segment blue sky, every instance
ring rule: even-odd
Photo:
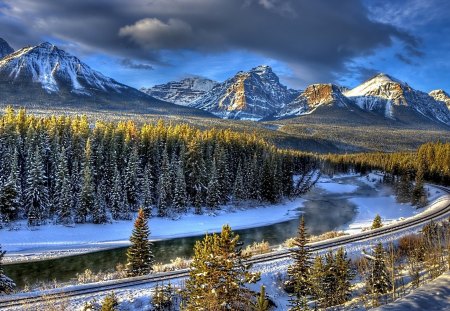
[[[443,0],[339,0],[226,0],[130,0],[126,2],[118,0],[79,1],[63,0],[0,0],[0,35],[15,48],[49,41],[76,55],[95,69],[123,83],[139,88],[191,76],[201,76],[221,81],[239,72],[263,64],[272,66],[284,84],[299,89],[311,83],[332,82],[352,87],[378,72],[384,72],[409,83],[413,87],[426,91],[439,88],[450,91],[450,18],[450,2]]]

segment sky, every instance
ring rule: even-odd
[[[77,56],[93,68],[123,83],[139,88],[193,76],[198,76],[223,81],[241,70],[245,71],[260,65],[270,65],[283,83],[292,88],[301,89],[312,83],[333,83],[353,87],[379,72],[385,72],[423,91],[441,88],[450,91],[450,1],[444,0],[202,0],[24,0],[0,0],[0,35],[15,49],[48,41]]]

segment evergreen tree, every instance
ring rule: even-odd
[[[273,173],[273,166],[272,168],[273,162],[269,160],[271,159],[265,159],[263,164],[261,180],[261,196],[262,200],[272,203],[275,203],[277,199],[277,193],[274,176]]]
[[[158,199],[157,203],[158,215],[159,217],[163,217],[168,215],[168,210],[171,204],[171,200],[172,192],[170,166],[168,156],[167,148],[165,148],[163,154],[161,168],[161,172],[159,177],[158,186]]]
[[[383,226],[382,221],[382,220],[379,214],[377,214],[374,219],[371,227],[372,231],[374,229],[381,228]]]
[[[120,174],[118,170],[116,164],[114,171],[114,177],[113,186],[110,197],[111,201],[110,206],[112,218],[115,220],[120,219],[125,209],[124,204],[122,197],[122,191]]]
[[[3,221],[8,222],[16,219],[18,214],[19,208],[19,197],[15,181],[11,175],[6,182],[6,183],[1,186],[0,191],[0,215],[3,216]]]
[[[144,275],[151,273],[153,263],[152,244],[149,240],[150,231],[147,222],[143,209],[139,209],[137,218],[134,224],[134,228],[132,234],[130,238],[131,245],[128,249],[127,254],[127,271],[129,276],[133,276]]]
[[[107,295],[104,299],[101,306],[101,310],[99,311],[118,311],[119,309],[119,305],[118,300],[114,293],[110,293],[112,294]]]
[[[87,221],[87,216],[92,210],[94,206],[95,202],[95,191],[93,181],[91,163],[91,145],[89,139],[86,144],[85,153],[84,163],[83,168],[83,178],[80,197],[79,200],[78,207],[76,211],[76,217],[75,219],[77,223],[83,223]]]
[[[324,295],[324,274],[325,276],[324,260],[322,256],[318,254],[316,254],[311,270],[310,279],[312,295],[316,301],[316,304],[319,306],[323,304]]]
[[[236,176],[233,188],[233,200],[235,204],[237,204],[241,201],[246,199],[246,191],[244,187],[244,183],[243,179],[242,168],[240,161],[237,169]]]
[[[370,272],[366,283],[368,292],[373,296],[374,301],[377,301],[380,295],[387,293],[391,289],[390,278],[389,273],[386,266],[384,258],[384,249],[381,243],[378,243],[374,250],[373,255],[373,259],[371,259],[369,269]]]
[[[8,294],[11,293],[16,286],[16,285],[13,281],[13,280],[6,276],[4,273],[2,265],[2,259],[5,253],[5,251],[2,251],[1,244],[0,247],[0,294],[4,293]]]
[[[58,217],[58,223],[68,224],[72,222],[72,206],[73,202],[72,197],[72,193],[68,168],[67,156],[66,153],[65,148],[63,148],[59,155],[58,159],[58,163],[56,176],[55,187],[55,205]]]
[[[195,242],[194,251],[194,256],[191,266],[190,274],[189,278],[186,282],[186,288],[184,292],[184,296],[186,300],[186,310],[245,310],[251,307],[251,301],[249,298],[252,294],[244,285],[255,282],[259,279],[259,274],[249,272],[250,266],[243,261],[249,257],[242,254],[241,247],[242,243],[239,242],[239,236],[233,233],[228,225],[222,228],[221,234],[206,235],[202,241]]]
[[[256,311],[268,311],[269,309],[269,302],[266,296],[265,286],[262,285],[260,289],[260,293],[259,293],[256,301],[253,306],[253,310]]]
[[[212,166],[211,170],[210,179],[208,183],[207,191],[207,195],[206,202],[208,207],[214,210],[216,208],[217,208],[221,201],[220,194],[219,182],[217,177],[216,162],[214,158],[213,160]]]
[[[353,278],[354,274],[351,268],[351,260],[347,258],[347,254],[341,246],[336,253],[334,262],[336,267],[337,280],[336,299],[337,304],[342,304],[349,300],[351,292],[351,281]]]
[[[322,305],[324,307],[330,307],[339,304],[337,291],[338,287],[338,275],[336,266],[335,259],[331,251],[325,255],[325,258],[322,288],[323,292],[323,296]]]
[[[153,181],[151,175],[152,175],[151,170],[149,162],[145,167],[144,172],[142,187],[143,198],[142,199],[143,208],[147,218],[150,218],[152,213],[152,207],[154,203],[154,193],[155,191]]]
[[[175,211],[179,212],[183,212],[186,210],[187,198],[186,188],[186,184],[183,167],[183,163],[179,160],[176,167],[175,185],[174,194],[173,205],[175,209]]]
[[[28,224],[33,226],[36,225],[40,225],[46,216],[46,211],[48,204],[48,190],[46,186],[46,179],[42,157],[38,146],[37,145],[34,152],[32,155],[32,159],[30,163],[29,173],[27,179],[27,186],[25,192],[25,196],[28,215]]]
[[[107,222],[108,218],[106,212],[106,203],[104,198],[103,191],[99,190],[97,190],[97,195],[94,201],[94,204],[92,212],[92,220],[94,224],[103,224]]]
[[[425,162],[422,158],[421,160],[417,170],[415,178],[415,184],[412,192],[412,196],[411,203],[419,207],[423,207],[425,206],[427,202],[427,198],[426,193],[424,187],[424,174],[426,169],[425,164]]]
[[[136,206],[138,202],[138,196],[137,192],[138,188],[138,159],[137,150],[133,149],[129,158],[127,164],[125,171],[124,180],[123,191],[125,192],[127,204],[131,210],[135,210]]]
[[[294,239],[294,247],[291,252],[291,256],[294,262],[288,269],[288,287],[292,288],[294,293],[291,302],[291,306],[298,306],[303,298],[311,293],[310,273],[311,265],[311,256],[309,248],[307,245],[308,241],[308,237],[304,219],[302,215],[299,226],[297,235]]]

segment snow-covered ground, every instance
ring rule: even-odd
[[[374,309],[374,311],[386,311],[390,310],[403,311],[417,311],[421,310],[434,311],[443,311],[450,310],[450,272],[448,272],[433,281],[420,287],[410,294],[402,298],[397,301],[381,307]]]
[[[4,262],[37,260],[84,253],[92,251],[129,245],[129,238],[133,225],[133,221],[116,221],[111,224],[100,225],[88,224],[82,224],[71,227],[59,225],[46,225],[33,229],[28,228],[25,222],[19,222],[14,227],[18,230],[0,230],[0,243],[7,252]],[[244,204],[239,207],[224,207],[213,215],[202,215],[188,214],[180,216],[177,220],[155,217],[150,219],[151,239],[156,240],[201,235],[207,233],[218,232],[224,224],[229,224],[234,230],[264,226],[289,220],[297,217],[306,199],[298,198],[291,201],[286,201],[279,204],[244,208]],[[353,194],[360,186],[366,184],[377,190],[376,183],[381,177],[375,174],[360,177],[353,175],[338,175],[332,178],[322,177],[316,186],[326,193],[345,194],[350,202],[357,206],[358,212],[355,218],[345,229],[350,232],[357,232],[369,225],[377,213],[381,215],[384,223],[408,217],[421,212],[410,205],[396,203],[395,198],[391,193],[380,190],[376,197],[366,197]],[[429,186],[430,201],[443,193]]]
[[[129,237],[133,227],[133,221],[117,221],[112,224],[99,225],[91,224],[80,224],[73,227],[58,225],[45,225],[32,230],[27,227],[25,222],[19,223],[15,227],[20,226],[19,230],[1,230],[0,243],[4,250],[8,251],[4,262],[11,260],[42,257],[53,257],[57,255],[66,255],[129,245]],[[149,220],[152,240],[169,239],[179,237],[195,236],[220,231],[224,224],[229,224],[235,230],[263,226],[281,222],[298,217],[299,209],[305,200],[297,197],[297,199],[273,205],[261,206],[255,206],[246,209],[226,207],[212,215],[206,214],[201,215],[189,214],[183,215],[176,220],[154,217]]]

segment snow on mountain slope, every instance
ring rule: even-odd
[[[191,107],[199,108],[210,112],[220,117],[230,119],[236,119],[259,120],[272,115],[277,112],[298,95],[298,92],[290,89],[280,83],[278,77],[269,66],[258,66],[247,72],[239,72],[233,77],[222,83],[216,85],[213,89],[197,100],[190,104]]]
[[[91,95],[93,91],[114,92],[119,93],[127,87],[111,79],[92,69],[77,58],[49,43],[45,42],[37,46],[23,48],[7,56],[0,60],[0,80],[6,80],[15,83],[31,82],[40,84],[48,93],[57,93],[62,88],[68,89],[72,92],[81,95]]]
[[[330,106],[344,108],[349,107],[351,103],[341,92],[340,87],[332,84],[314,84],[309,86],[297,97],[283,108],[276,116],[278,118],[302,115],[311,113],[320,106]]]
[[[421,91],[415,90],[405,83],[389,76],[385,74],[379,74],[351,90],[344,93],[344,95],[353,101],[361,108],[367,110],[382,113],[386,118],[396,119],[397,107],[403,107],[417,112],[430,119],[441,122],[446,124],[450,124],[450,113],[444,103],[437,101],[431,96]]]
[[[429,95],[435,99],[437,101],[444,102],[449,110],[450,110],[450,95],[445,92],[444,90],[440,89],[436,90],[434,90],[429,93]]]
[[[145,93],[158,99],[173,103],[178,105],[182,105],[186,106],[195,101],[201,97],[215,87],[218,83],[215,81],[209,79],[194,77],[190,78],[187,78],[180,81],[169,82],[165,84],[158,85],[148,88],[141,88],[140,90]]]
[[[2,38],[0,38],[0,59],[4,57],[9,54],[13,53],[14,51],[14,49]]]

